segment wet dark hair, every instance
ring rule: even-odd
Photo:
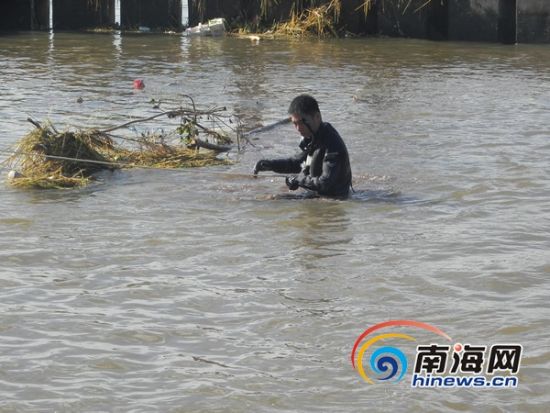
[[[306,115],[313,115],[320,112],[319,108],[318,103],[315,98],[311,96],[306,94],[302,94],[294,98],[291,103],[288,110],[288,115],[297,114],[301,116]]]

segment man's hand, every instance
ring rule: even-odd
[[[267,160],[261,160],[257,162],[253,170],[253,174],[256,175],[259,173],[257,172],[273,170],[272,169],[272,165],[271,161]]]
[[[285,182],[289,190],[295,190],[299,188],[299,184],[296,176],[285,177]]]

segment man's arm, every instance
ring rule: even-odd
[[[306,159],[307,155],[307,151],[301,151],[292,157],[286,158],[274,159],[270,160],[266,159],[258,161],[254,169],[254,175],[261,171],[272,171],[278,173],[299,173],[301,170],[301,166],[302,162]]]

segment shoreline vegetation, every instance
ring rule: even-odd
[[[330,37],[340,37],[338,30],[338,23],[341,13],[342,0],[332,0],[327,4],[318,6],[318,7],[307,8],[301,11],[293,9],[288,21],[274,22],[271,27],[251,26],[246,25],[237,29],[235,34],[255,34],[261,36],[268,36],[301,37],[305,36]],[[262,14],[267,15],[267,10],[262,10]],[[274,3],[267,0],[261,3]],[[373,0],[370,0],[364,3],[368,4]]]
[[[362,34],[348,31],[344,19],[344,0],[293,0],[288,13],[281,12],[281,4],[285,0],[261,0],[259,13],[251,17],[241,16],[228,22],[230,34],[239,35],[256,35],[260,37],[317,37],[321,38],[330,37],[358,37]],[[428,6],[433,0],[361,0],[349,10],[349,4],[346,16],[355,15],[363,20],[368,30],[368,17],[372,14],[379,13],[393,19],[398,28],[400,18],[409,14],[417,14]],[[196,2],[199,13],[204,9],[204,0],[191,0]],[[280,18],[272,18],[278,13]]]
[[[366,34],[350,32],[346,26],[345,17],[353,16],[357,19],[363,19],[365,28],[369,30],[368,18],[373,14],[380,14],[393,21],[399,32],[400,19],[408,15],[417,14],[425,9],[431,4],[433,0],[358,0],[351,6],[343,0],[241,0],[242,9],[237,16],[217,16],[225,19],[226,23],[227,34],[235,36],[253,35],[259,38],[278,37],[317,37],[321,38],[332,37],[359,37]],[[178,34],[185,31],[189,26],[182,26],[178,29],[172,28],[160,28],[138,27],[131,29],[121,29],[120,25],[116,25],[91,28],[86,31],[97,33],[107,33],[120,30],[130,33],[141,33],[148,32],[155,33]],[[209,20],[206,16],[206,0],[190,0],[197,14],[200,23],[204,24]],[[290,3],[288,7],[285,3]]]

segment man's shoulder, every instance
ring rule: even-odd
[[[340,135],[336,129],[335,129],[331,123],[327,122],[323,122],[321,128],[321,133],[324,137],[328,138],[336,136],[337,137],[341,139]]]
[[[346,146],[337,130],[328,122],[323,122],[321,130],[322,139],[325,146],[330,147],[337,147]]]
[[[336,130],[332,125],[330,122],[322,122],[321,124],[321,128],[327,131],[336,131]]]

